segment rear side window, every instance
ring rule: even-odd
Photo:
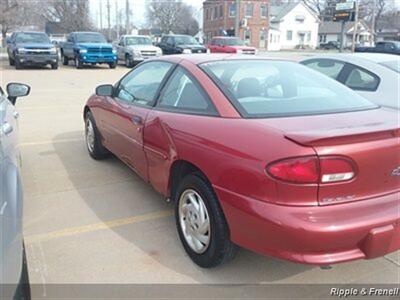
[[[210,100],[207,95],[194,79],[182,68],[178,67],[167,83],[161,94],[157,107],[166,109],[176,111],[208,115],[217,115],[216,109]]]
[[[215,82],[243,117],[252,118],[281,117],[304,115],[313,115],[363,110],[378,107],[341,84],[321,74],[299,64],[291,62],[267,60],[239,60],[235,59],[205,63],[199,65]]]
[[[372,73],[357,67],[353,67],[348,76],[345,82],[345,85],[352,89],[356,90],[371,91],[375,91],[378,87],[380,81],[379,77]]]
[[[343,62],[338,61],[329,59],[318,59],[314,60],[308,61],[301,63],[334,79],[337,79],[339,74],[343,70],[345,63]]]

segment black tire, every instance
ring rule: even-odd
[[[191,173],[183,178],[179,184],[174,196],[175,206],[175,214],[176,224],[179,236],[185,250],[194,263],[203,268],[211,268],[226,263],[234,258],[239,248],[230,241],[230,235],[228,225],[225,218],[216,195],[211,186],[201,173]],[[179,204],[181,196],[186,190],[193,190],[201,196],[207,210],[209,218],[211,235],[209,244],[205,251],[200,254],[196,253],[189,245],[186,240],[183,233],[180,221]]]
[[[18,58],[16,61],[15,59],[15,69],[19,70],[23,68],[23,65],[19,62]]]
[[[10,66],[14,66],[15,64],[15,60],[10,57],[9,58],[9,64]]]
[[[57,70],[59,66],[58,63],[54,63],[56,64],[52,64],[51,67],[53,70]]]
[[[76,56],[75,59],[75,66],[77,69],[81,69],[83,68],[83,64],[81,60],[80,60],[78,56]]]
[[[20,281],[18,287],[14,296],[14,300],[30,300],[31,298],[28,269],[27,260],[26,258],[25,247],[23,247],[23,256],[22,269]]]
[[[63,65],[66,66],[69,64],[69,60],[68,57],[67,57],[64,55],[62,55],[63,61]]]
[[[85,134],[87,150],[88,150],[89,154],[93,159],[98,160],[104,159],[108,157],[110,153],[102,144],[101,140],[101,136],[97,128],[95,121],[91,112],[90,111],[86,113],[85,120]],[[90,121],[93,127],[94,133],[94,141],[92,149],[89,145],[88,138],[88,121]]]
[[[117,65],[117,62],[112,62],[114,63],[109,63],[109,67],[112,69],[115,69]]]
[[[132,68],[134,66],[134,62],[131,55],[127,54],[126,55],[125,60],[125,64],[127,68]]]

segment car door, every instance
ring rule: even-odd
[[[169,37],[166,39],[165,48],[165,54],[174,54],[175,52],[175,42],[173,37]]]
[[[155,61],[142,64],[133,70],[121,80],[115,90],[115,96],[108,99],[112,102],[113,110],[112,114],[106,118],[110,124],[109,126],[113,132],[112,137],[111,151],[130,166],[142,177],[146,180],[148,178],[147,169],[147,164],[143,146],[143,127],[146,121],[147,115],[154,105],[155,100],[163,81],[174,65],[172,63],[160,61]]]
[[[208,44],[208,48],[209,48],[211,53],[216,53],[217,51],[216,39],[212,39],[209,45]]]
[[[219,116],[218,112],[209,96],[198,81],[185,69],[179,66],[174,71],[166,83],[161,92],[156,105],[150,112],[147,118],[145,126],[144,147],[146,154],[148,165],[149,180],[155,189],[163,194],[167,194],[169,172],[171,165],[178,154],[176,147],[177,143],[182,143],[188,138],[196,139],[195,137],[185,133],[185,129],[193,126],[199,128],[203,122],[207,122],[213,118]]]
[[[117,46],[118,58],[120,60],[125,60],[125,38],[123,37],[121,37],[119,41]]]

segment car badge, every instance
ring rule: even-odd
[[[399,166],[393,170],[391,174],[391,176],[400,176],[400,166]]]

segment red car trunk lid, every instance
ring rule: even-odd
[[[395,192],[400,190],[400,123],[398,112],[382,109],[339,114],[273,119],[265,120],[269,126],[281,130],[286,138],[298,144],[313,148],[318,156],[344,156],[351,159],[355,164],[355,177],[348,181],[332,183],[319,183],[318,200],[321,205],[368,199]]]

